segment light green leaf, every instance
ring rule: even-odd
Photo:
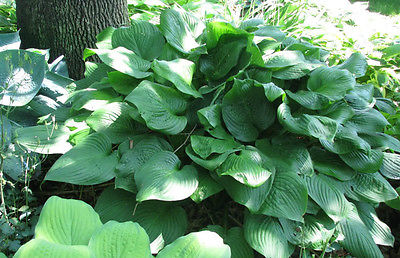
[[[385,202],[388,206],[394,209],[396,209],[400,211],[400,198],[399,196],[396,198]],[[396,187],[396,191],[399,195],[400,191],[400,187],[398,187],[397,189]]]
[[[336,68],[324,67],[319,67],[312,72],[309,79],[307,84],[307,88],[311,91],[320,93],[324,95],[332,100],[339,100],[344,97],[347,91],[353,89],[355,86],[355,79],[349,71],[345,70],[341,70]]]
[[[330,118],[323,116],[310,115],[306,114],[301,114],[296,117],[292,116],[290,108],[287,104],[283,103],[278,107],[278,119],[281,124],[290,132],[302,135],[306,135],[314,137],[318,139],[332,141],[338,129],[338,125],[336,121]]]
[[[352,168],[348,166],[336,155],[330,152],[320,148],[316,147],[311,147],[310,152],[314,168],[316,170],[321,173],[337,178],[338,180],[345,181],[349,180],[355,177],[357,173]]]
[[[113,48],[124,47],[132,51],[144,59],[150,61],[160,56],[165,42],[164,37],[156,26],[146,21],[142,21],[132,20],[130,27],[122,27],[118,28],[112,33],[111,42]]]
[[[118,162],[118,156],[117,152],[112,152],[112,145],[110,140],[105,134],[96,133],[89,136],[88,137],[62,156],[55,162],[46,175],[45,180],[72,183],[70,184],[89,185],[103,183],[115,177],[114,170]]]
[[[199,20],[190,14],[180,9],[167,9],[161,12],[160,19],[160,28],[166,39],[168,43],[181,52],[187,54],[191,53],[196,48],[200,47],[200,43],[196,42],[196,38],[201,34],[205,27],[203,23]]]
[[[41,239],[33,239],[28,242],[19,248],[17,252],[14,256],[16,258],[29,258],[33,257],[50,258],[55,258],[53,257],[62,258],[78,257],[83,258],[90,258],[91,254],[89,248],[85,245],[66,245],[55,243],[49,242],[45,240]]]
[[[0,105],[13,106],[23,106],[32,100],[39,90],[43,81],[45,74],[45,67],[47,66],[44,55],[39,54],[23,50],[11,49],[13,50],[0,51],[0,58],[1,62],[0,69]]]
[[[211,257],[216,258],[227,258],[231,257],[231,251],[228,245],[225,245],[222,238],[216,233],[209,231],[203,231],[199,232],[195,232],[179,238],[172,243],[166,246],[157,256],[157,258],[166,258],[175,257],[179,256],[179,258],[190,258],[194,257],[205,258]]]
[[[394,153],[390,153],[384,152],[383,155],[383,160],[382,165],[379,171],[380,171],[381,174],[390,179],[399,180],[400,178],[400,155]]]
[[[199,170],[198,168],[198,178],[199,182],[198,186],[196,190],[190,197],[194,202],[199,203],[206,199],[207,198],[223,190],[223,187],[213,179],[212,178],[207,171]]]
[[[112,185],[103,191],[97,200],[96,204],[94,208],[99,215],[102,222],[105,223],[111,220],[122,222],[128,221],[133,219],[133,213],[136,202],[135,199],[135,195],[127,191],[120,189],[115,189]]]
[[[154,60],[152,64],[152,68],[155,73],[160,76],[172,82],[179,91],[197,98],[201,97],[201,94],[193,87],[192,81],[193,75],[195,71],[195,63],[185,59],[177,59],[170,61],[162,61]]]
[[[357,78],[364,76],[367,70],[368,63],[367,62],[366,58],[363,54],[359,53],[352,53],[350,57],[345,61],[339,65],[335,66],[335,68],[344,69],[345,69],[352,73]]]
[[[139,203],[146,200],[156,200],[173,201],[182,200],[190,196],[196,189],[198,185],[197,172],[194,166],[188,165],[184,166],[180,170],[181,163],[178,157],[174,153],[167,151],[160,151],[151,157],[134,175],[136,184],[139,190],[136,199]]]
[[[353,169],[359,172],[366,173],[372,173],[377,172],[380,168],[383,162],[383,153],[382,151],[373,149],[369,154],[364,152],[360,150],[355,150],[351,152],[345,154],[341,154],[339,155],[342,160],[349,166]]]
[[[239,80],[235,79],[232,89],[227,93],[225,95],[222,101],[222,113],[223,119],[227,128],[235,138],[241,141],[248,142],[255,141],[258,137],[259,133],[270,127],[275,120],[275,111],[271,103],[266,98],[262,88],[254,86],[254,81],[249,79],[245,80]]]
[[[80,200],[69,199],[65,199],[55,196],[51,196],[46,202],[41,212],[38,223],[35,228],[35,239],[42,239],[52,243],[67,245],[87,245],[93,233],[102,226],[99,216],[93,209],[91,206]]]
[[[2,51],[12,49],[18,49],[20,48],[21,40],[19,35],[19,31],[15,32],[9,33],[1,33],[0,36],[0,51]],[[8,12],[6,11],[3,9],[4,12]],[[2,18],[4,17],[5,18],[3,15]]]
[[[282,68],[296,65],[298,64],[305,63],[306,61],[303,54],[299,51],[294,51],[286,50],[284,51],[276,52],[270,55],[264,56],[263,57],[263,58],[265,62],[265,66],[268,68]]]
[[[281,88],[277,86],[272,82],[268,83],[264,83],[260,85],[264,88],[265,95],[270,102],[272,102],[274,101],[281,96],[285,96],[285,91]],[[258,86],[258,84],[256,84],[254,85]]]
[[[152,74],[151,72],[147,72],[151,65],[149,61],[143,59],[133,52],[123,47],[119,47],[111,50],[107,49],[85,49],[84,54],[84,59],[95,54],[97,54],[102,61],[109,66],[120,72],[131,76],[139,79],[144,78]]]
[[[286,90],[287,95],[296,102],[302,106],[308,109],[314,110],[318,110],[326,108],[330,103],[329,99],[323,95],[315,92],[310,91],[306,91],[300,90],[293,94],[290,90]]]
[[[95,131],[107,135],[113,143],[120,143],[132,136],[145,130],[144,127],[142,127],[130,117],[130,114],[135,112],[134,108],[123,102],[115,102],[106,105],[103,107],[95,111],[86,119],[86,123]]]
[[[72,147],[71,143],[68,142],[70,136],[73,132],[68,129],[67,127],[58,125],[37,125],[39,126],[27,127],[21,127],[16,129],[15,132],[16,136],[15,141],[29,150],[35,152],[43,154],[62,154],[70,150]]]
[[[241,150],[239,154],[234,153],[230,154],[227,158],[216,171],[219,176],[223,176],[228,175],[233,177],[233,178],[241,183],[251,187],[258,187],[265,183],[269,179],[271,175],[271,168],[263,168],[263,161],[261,156],[255,148],[249,148],[250,146],[244,150]]]
[[[296,173],[277,170],[271,189],[259,211],[261,213],[270,216],[279,217],[302,222],[303,220],[303,216],[306,212],[308,195],[305,181],[298,175]]]
[[[130,94],[133,89],[141,82],[141,80],[125,74],[118,71],[111,71],[113,72],[108,72],[107,77],[108,77],[108,81],[114,90],[119,93],[126,96],[126,95]]]
[[[349,202],[347,201],[342,192],[341,192],[333,185],[329,184],[329,182],[324,180],[324,178],[317,175],[310,177],[306,177],[307,186],[308,194],[325,212],[333,221],[337,222],[346,217],[352,208]]]
[[[339,228],[344,237],[339,243],[348,251],[355,257],[378,258],[383,257],[382,253],[376,245],[371,235],[361,219],[358,214],[357,210],[353,205],[353,208],[346,220],[342,220],[339,224]]]
[[[94,257],[114,258],[121,257],[151,257],[149,239],[144,229],[139,224],[128,221],[130,222],[119,223],[115,221],[110,221],[105,224],[97,231],[95,233],[90,240],[89,247]]]
[[[125,100],[134,104],[138,109],[140,114],[146,122],[147,126],[151,129],[167,134],[177,134],[185,129],[187,122],[187,118],[182,115],[187,107],[187,103],[181,94],[172,88],[148,81],[142,81],[126,98]]]
[[[144,228],[148,235],[151,243],[150,245],[152,254],[157,253],[165,246],[169,244],[179,237],[184,235],[187,227],[187,216],[184,209],[169,202],[153,201],[150,201],[139,204],[134,215],[133,221],[137,222]]]
[[[356,202],[357,211],[361,219],[371,234],[373,239],[376,244],[381,245],[389,246],[393,247],[395,239],[391,232],[390,228],[378,218],[374,208],[371,204],[366,203],[362,202]]]
[[[386,59],[394,57],[400,54],[400,44],[395,44],[393,45],[388,47],[383,50],[383,53],[382,58]]]
[[[286,258],[291,256],[293,249],[287,240],[284,233],[282,228],[277,219],[270,217],[262,215],[256,215],[246,214],[244,221],[244,234],[245,238],[251,247],[263,255],[268,258]]]
[[[355,109],[355,110],[364,111],[365,109],[369,109],[373,106],[375,102],[374,95],[375,90],[374,89],[374,85],[370,84],[364,84],[362,85],[356,84],[355,87],[346,94],[344,99],[348,105]]]

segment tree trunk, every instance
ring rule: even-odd
[[[20,29],[21,44],[21,48],[31,48],[50,49],[50,60],[53,60],[59,56],[64,55],[68,65],[70,78],[79,79],[83,78],[84,70],[84,63],[82,59],[82,53],[85,48],[91,48],[95,47],[96,35],[102,30],[110,26],[118,27],[129,23],[127,4],[127,0],[16,0],[17,18],[17,24]]]

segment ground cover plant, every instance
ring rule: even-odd
[[[68,118],[53,117],[49,124],[18,129],[15,142],[31,151],[62,154],[46,175],[44,180],[83,185],[95,185],[115,179],[115,188],[106,189],[96,203],[95,209],[103,223],[112,220],[138,222],[148,234],[152,254],[164,252],[170,244],[187,232],[188,220],[185,208],[195,202],[200,206],[214,197],[221,199],[222,214],[209,214],[213,225],[200,225],[218,233],[229,246],[232,257],[252,257],[255,251],[267,257],[289,257],[295,250],[303,256],[315,252],[322,255],[343,249],[357,257],[383,257],[376,244],[392,246],[394,239],[389,229],[376,215],[374,209],[377,204],[398,198],[398,194],[385,178],[398,179],[400,142],[384,132],[389,123],[380,112],[374,85],[356,82],[367,72],[367,62],[363,55],[355,53],[345,62],[334,66],[325,65],[330,53],[321,48],[288,36],[277,27],[267,25],[260,19],[244,20],[238,28],[224,21],[203,21],[179,8],[162,10],[158,27],[146,21],[133,21],[130,27],[105,29],[98,37],[97,48],[85,50],[84,59],[96,54],[104,63],[87,63],[86,79],[72,83],[76,90],[58,97],[69,105]],[[235,202],[235,210],[223,204]],[[391,103],[389,99],[380,97],[380,101]]]

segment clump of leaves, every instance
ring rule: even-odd
[[[373,207],[399,196],[385,178],[399,179],[400,141],[384,133],[388,122],[377,108],[373,85],[357,83],[357,79],[365,74],[367,64],[364,55],[355,53],[344,63],[332,67],[325,65],[329,53],[321,48],[288,37],[276,27],[266,25],[260,20],[245,20],[238,29],[227,22],[215,21],[204,22],[187,12],[176,8],[162,11],[159,26],[143,21],[133,21],[130,27],[108,28],[99,35],[96,49],[86,49],[84,56],[97,55],[104,63],[98,64],[89,63],[85,80],[75,82],[78,90],[69,95],[71,117],[65,123],[55,120],[63,130],[57,131],[57,141],[53,139],[32,143],[30,137],[41,133],[31,128],[19,132],[18,142],[28,148],[45,148],[50,152],[68,144],[76,145],[58,159],[44,179],[82,185],[99,184],[115,178],[115,189],[103,193],[96,206],[102,220],[137,221],[149,235],[153,254],[184,234],[188,219],[182,207],[189,197],[198,204],[224,190],[233,201],[245,207],[244,218],[236,227],[210,225],[231,247],[233,257],[253,257],[254,250],[267,257],[289,257],[297,246],[305,252],[331,252],[342,248],[357,257],[383,257],[376,244],[392,246],[394,239],[389,228],[377,217]],[[75,135],[70,130],[83,123],[91,128]]]

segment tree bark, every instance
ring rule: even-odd
[[[83,78],[84,70],[84,63],[82,59],[82,53],[85,48],[91,48],[95,47],[96,35],[102,30],[110,26],[118,27],[129,23],[127,0],[16,0],[17,20],[17,25],[20,30],[21,44],[21,48],[31,48],[50,49],[50,60],[53,60],[59,56],[64,55],[68,65],[70,78],[79,79]]]

